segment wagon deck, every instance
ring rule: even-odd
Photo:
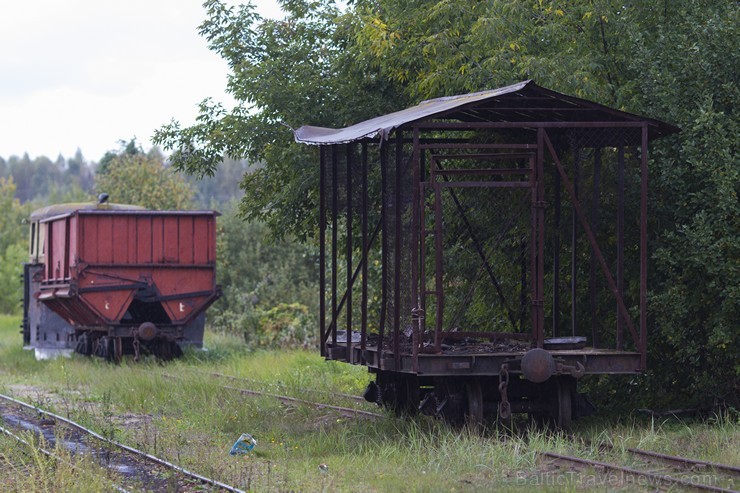
[[[439,354],[419,354],[416,369],[409,352],[401,353],[398,367],[393,353],[387,350],[383,352],[382,360],[377,346],[367,346],[364,350],[353,344],[351,361],[379,371],[395,371],[427,377],[438,376],[498,376],[502,365],[518,361],[532,347],[519,344],[477,344],[456,344],[443,349]],[[584,367],[585,374],[632,374],[640,372],[640,354],[634,352],[586,347],[581,349],[549,350],[554,359],[573,367],[580,362]],[[330,345],[327,350],[329,359],[342,361],[346,360],[346,346],[334,347]],[[518,369],[511,373],[521,373]]]

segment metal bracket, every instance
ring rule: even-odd
[[[556,374],[562,374],[569,375],[573,377],[577,380],[584,376],[585,372],[585,368],[580,362],[576,362],[575,366],[570,365],[566,365],[563,361],[558,361],[556,360],[555,364],[556,370]]]

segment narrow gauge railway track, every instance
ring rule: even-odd
[[[16,441],[30,448],[34,448],[46,456],[59,462],[63,462],[73,469],[77,470],[78,466],[67,461],[53,452],[40,446],[36,446],[16,434],[11,430],[3,426],[0,426],[0,432],[12,438]],[[120,493],[130,493],[129,491],[112,481],[108,482],[112,488]]]
[[[714,484],[695,481],[697,470],[705,473],[710,469],[716,473],[723,474],[728,483],[734,486],[733,482],[736,478],[740,478],[740,468],[734,466],[657,453],[633,448],[629,448],[626,452],[642,460],[647,459],[648,464],[659,462],[683,474],[688,469],[696,474],[688,478],[676,476],[676,472],[665,473],[625,466],[612,463],[551,452],[541,452],[540,455],[556,464],[581,470],[593,469],[597,475],[601,474],[610,478],[604,481],[604,486],[617,486],[621,483],[627,485],[634,484],[645,487],[656,488],[667,486],[683,487],[690,490],[729,493],[737,493],[738,490]],[[599,484],[596,480],[592,481]]]
[[[382,414],[354,408],[333,405],[325,403],[307,400],[289,396],[251,389],[222,385],[220,388],[245,395],[261,396],[273,398],[287,404],[299,404],[304,405],[318,409],[327,409],[335,411],[347,417],[360,417],[368,419],[372,419],[383,418]],[[156,375],[175,380],[182,380],[184,377],[163,373],[156,373]],[[231,377],[235,379],[240,380],[240,377]]]
[[[55,444],[59,437],[57,428],[59,424],[66,428],[62,443],[72,454],[87,453],[95,457],[101,465],[116,473],[121,482],[132,483],[135,490],[160,491],[189,491],[194,483],[234,493],[245,493],[244,491],[211,478],[200,475],[162,459],[105,437],[71,420],[0,393],[0,415],[4,423],[10,427],[2,426],[2,432],[27,445],[32,446],[9,428],[32,431],[42,436],[47,443]],[[177,484],[173,485],[171,480],[164,479],[162,473],[174,473]],[[124,492],[129,491],[115,482],[112,486],[118,491]],[[47,456],[56,457],[53,452],[39,448]]]
[[[283,388],[288,387],[284,384],[278,383],[269,383],[244,377],[239,377],[216,372],[203,372],[195,370],[198,373],[207,374],[207,375],[230,380],[235,381],[241,381],[264,386],[274,386]],[[334,392],[316,389],[306,389],[308,392],[318,394],[326,395],[330,397],[336,397],[356,401],[365,404],[368,402],[362,397],[346,393]]]

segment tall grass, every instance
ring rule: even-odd
[[[268,390],[313,400],[326,397],[306,389],[360,394],[370,378],[365,368],[325,361],[315,353],[301,350],[283,351],[248,351],[239,338],[207,333],[206,352],[188,351],[183,359],[165,364],[150,360],[136,364],[126,359],[120,366],[82,357],[35,362],[32,353],[21,350],[16,318],[0,317],[0,389],[82,421],[100,432],[195,471],[252,491],[475,491],[502,490],[529,491],[533,485],[554,491],[576,488],[576,484],[538,484],[543,466],[536,452],[550,450],[597,456],[599,443],[609,443],[623,450],[631,446],[739,464],[740,428],[737,415],[723,415],[707,422],[683,423],[675,421],[655,422],[637,419],[615,421],[593,420],[577,426],[572,437],[519,427],[514,430],[493,427],[481,435],[466,429],[454,429],[428,417],[403,420],[388,414],[380,420],[349,419],[331,411],[295,404],[285,404],[269,397],[246,396],[220,387],[226,382],[210,374],[215,371],[257,380]],[[240,433],[250,433],[259,441],[256,449],[245,456],[229,456],[228,451]],[[0,455],[0,486],[5,480],[20,486],[24,469],[7,469]],[[13,464],[23,455],[18,446],[3,441],[1,451]],[[24,462],[26,468],[41,467]]]

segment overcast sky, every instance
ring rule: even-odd
[[[206,41],[198,35],[197,26],[206,18],[201,0],[32,0],[27,2],[3,0],[0,6],[0,157],[6,158],[28,152],[31,158],[44,155],[54,160],[57,156],[72,157],[79,147],[87,161],[98,161],[106,151],[118,149],[118,141],[135,138],[148,150],[154,129],[174,118],[185,124],[193,123],[199,101],[209,96],[230,106],[231,101],[223,92],[226,84],[227,64],[207,48]],[[281,17],[275,0],[255,0],[259,12],[264,16]]]

